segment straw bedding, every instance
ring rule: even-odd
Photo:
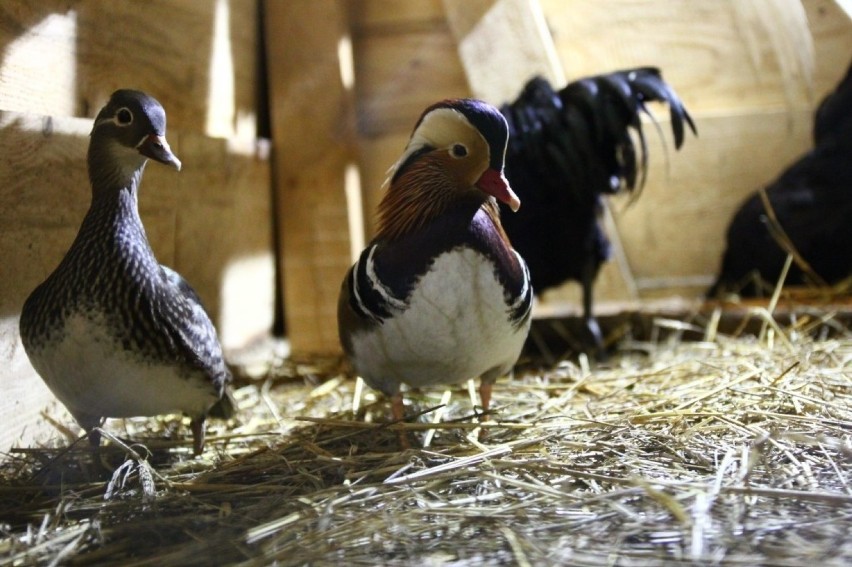
[[[77,564],[408,565],[603,565],[711,564],[844,565],[852,562],[852,335],[828,313],[793,318],[787,326],[759,311],[762,327],[756,337],[719,333],[717,316],[700,323],[655,320],[653,341],[622,340],[618,354],[607,362],[590,366],[585,359],[541,367],[529,361],[495,388],[495,411],[481,428],[466,391],[453,391],[449,403],[440,391],[409,392],[411,423],[386,424],[390,406],[367,389],[356,396],[356,384],[335,361],[276,360],[260,378],[245,382],[236,393],[242,410],[238,423],[213,423],[204,457],[191,459],[187,430],[178,417],[109,422],[106,430],[132,444],[124,447],[117,438],[97,457],[84,442],[68,447],[13,450],[0,469],[0,564]],[[702,333],[699,341],[681,341],[684,329]],[[412,449],[400,450],[400,429],[412,440]]]

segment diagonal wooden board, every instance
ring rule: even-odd
[[[526,81],[536,75],[545,76],[553,85],[564,85],[567,81],[538,0],[443,0],[448,23],[457,40],[459,54],[473,95],[496,105],[514,99],[519,93]],[[602,266],[595,292],[605,296],[633,300],[638,299],[636,284],[620,242],[618,230],[608,210],[603,218],[605,229],[613,244],[613,259]]]

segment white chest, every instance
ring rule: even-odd
[[[216,400],[216,394],[212,385],[200,375],[187,375],[179,371],[177,361],[173,364],[145,360],[135,353],[126,351],[123,346],[108,330],[103,316],[96,314],[75,314],[68,318],[60,341],[29,355],[33,365],[52,391],[74,415],[84,414],[101,417],[123,417],[156,415],[175,412],[183,412],[193,415],[202,415]]]
[[[494,274],[493,265],[479,252],[466,248],[446,252],[437,258],[429,271],[423,276],[410,296],[408,307],[387,319],[379,327],[352,336],[355,368],[369,385],[386,393],[393,393],[401,382],[417,388],[433,384],[457,384],[496,369],[500,374],[508,371],[518,358],[528,331],[528,323],[517,328],[511,321],[503,287]]]

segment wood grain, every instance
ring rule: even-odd
[[[258,0],[220,0],[204,2],[169,0],[152,0],[144,2],[102,2],[98,0],[51,0],[43,2],[4,0],[0,5],[0,109],[56,116],[93,117],[115,89],[136,88],[155,96],[169,111],[169,125],[187,131],[208,132],[209,122],[214,134],[229,137],[236,135],[239,125],[240,135],[254,138],[255,123],[249,118],[256,115],[257,98]],[[216,67],[214,72],[231,74],[226,83],[232,92],[223,93],[213,88],[211,56],[213,51],[217,18],[222,18],[223,43],[229,65]],[[211,100],[223,96],[230,102],[229,111],[208,118],[208,106]]]
[[[275,185],[281,229],[283,280],[287,331],[294,352],[337,352],[336,303],[340,285],[351,260],[344,174],[347,165],[356,161],[354,118],[354,95],[342,83],[338,53],[339,40],[349,34],[345,5],[339,1],[315,2],[308,0],[295,0],[286,2],[267,1],[267,44],[275,171]]]
[[[692,2],[637,2],[630,0],[611,0],[600,2],[540,0],[559,55],[569,79],[633,66],[654,65],[663,69],[665,78],[673,85],[693,112],[742,112],[786,108],[791,104],[797,108],[809,107],[834,85],[849,63],[852,46],[852,24],[832,1],[808,0],[803,1],[815,47],[814,98],[809,98],[804,77],[792,77],[795,99],[791,101],[785,93],[785,77],[772,46],[770,32],[778,26],[769,13],[753,22],[746,22],[739,18],[734,1],[701,0]],[[797,2],[788,2],[789,10],[797,9]],[[749,38],[754,40],[753,48],[749,46]]]
[[[534,76],[541,75],[556,84],[564,83],[564,74],[545,22],[538,0],[498,0],[491,2],[476,2],[473,7],[464,0],[444,0],[447,11],[447,16],[456,35],[458,50],[471,90],[475,96],[496,105],[515,98],[525,82]]]
[[[453,38],[444,22],[433,25],[425,25],[418,29],[399,33],[362,33],[355,37],[355,62],[357,93],[358,127],[360,134],[366,137],[375,137],[404,131],[409,133],[423,110],[438,100],[469,95],[464,70],[459,60]]]

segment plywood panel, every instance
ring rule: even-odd
[[[358,129],[363,136],[372,137],[402,131],[410,132],[418,117],[427,106],[445,98],[465,96],[469,94],[463,67],[459,62],[455,42],[445,24],[406,33],[361,35],[355,38],[355,63],[358,111]]]
[[[361,176],[363,204],[366,234],[371,237],[375,232],[377,221],[377,208],[385,190],[384,186],[389,168],[401,155],[408,141],[410,134],[407,130],[397,133],[368,138],[362,138],[359,142],[359,158],[358,162]]]
[[[747,194],[768,183],[810,147],[811,112],[801,111],[792,114],[778,110],[738,115],[701,114],[695,117],[700,129],[700,138],[688,140],[681,151],[674,153],[669,138],[664,142],[651,131],[649,138],[650,165],[646,187],[640,197],[629,207],[626,199],[617,197],[609,200],[616,222],[618,233],[640,296],[644,299],[674,295],[701,296],[713,281],[725,246],[725,231],[733,213]],[[602,301],[620,301],[626,298],[607,275],[614,268],[611,263],[606,265],[596,288],[596,295]],[[548,294],[547,299],[556,302],[575,302],[578,297],[570,285]],[[668,122],[662,121],[661,128],[668,132]]]
[[[690,140],[678,154],[671,153],[667,165],[660,142],[654,139],[650,148],[653,160],[646,189],[634,206],[617,216],[624,246],[640,286],[651,287],[654,279],[702,276],[709,277],[716,271],[724,246],[724,233],[732,214],[747,194],[768,183],[810,147],[811,112],[805,110],[790,115],[782,110],[731,116],[700,115],[700,139]]]
[[[541,0],[542,5],[561,60],[570,79],[631,66],[654,65],[662,68],[667,79],[683,97],[693,112],[757,110],[788,107],[784,73],[770,41],[770,31],[778,31],[778,23],[770,12],[749,22],[738,16],[735,2],[721,2],[713,0],[662,2],[638,2],[631,0],[611,0],[604,2]],[[829,2],[806,0],[804,4],[811,21],[810,29],[816,48],[814,90],[817,99],[832,86],[849,61],[852,50],[852,31],[848,20]],[[811,105],[804,77],[791,77],[793,102],[798,107]],[[790,10],[798,10],[799,3],[789,2],[784,5]],[[792,45],[792,49],[805,50],[805,45]]]
[[[398,34],[443,24],[444,20],[444,11],[440,0],[349,0],[350,16],[353,29],[357,34],[368,33],[385,33]]]
[[[458,51],[474,96],[496,105],[515,98],[526,81],[537,75],[543,76],[555,84],[564,83],[564,73],[557,55],[539,4],[537,0],[509,0],[481,1],[472,4],[464,0],[444,0],[449,20],[458,44]]]
[[[668,148],[664,149],[652,126],[648,128],[651,162],[648,185],[636,204],[629,208],[617,198],[610,200],[616,223],[628,267],[623,271],[611,262],[603,267],[595,292],[600,301],[620,301],[632,295],[623,275],[634,275],[640,297],[658,297],[673,293],[701,294],[717,269],[728,219],[745,195],[771,180],[809,146],[812,111],[822,94],[833,88],[847,68],[852,47],[852,24],[832,1],[805,0],[803,4],[765,1],[744,6],[730,2],[637,2],[630,0],[599,2],[540,0],[561,62],[569,79],[633,66],[657,65],[685,101],[698,125],[699,138],[687,137],[685,148],[676,154],[671,147],[668,120],[661,123]],[[812,93],[795,65],[781,65],[770,31],[783,29],[778,17],[786,9],[797,17],[807,14],[804,31],[813,35],[815,60]],[[495,55],[465,62],[469,78],[499,75],[496,81],[478,81],[477,95],[488,97],[508,89],[499,84],[504,77],[518,77],[517,91],[522,87],[524,77],[547,57],[544,53],[527,62],[517,49],[511,54],[519,69],[507,63],[494,64]],[[495,30],[481,24],[508,0],[468,3],[445,0],[446,6],[459,8],[460,29],[469,29],[469,38],[481,33],[479,41],[499,52],[500,42],[488,38]],[[579,301],[574,284],[545,294],[545,302]],[[782,47],[795,50],[798,44],[790,43]],[[521,6],[527,0],[511,0]]]
[[[287,332],[294,352],[337,352],[336,303],[340,284],[351,261],[345,187],[345,168],[356,160],[354,137],[354,96],[342,83],[338,50],[341,39],[349,35],[345,4],[339,1],[316,2],[309,0],[296,0],[285,2],[267,1],[267,54],[268,58],[276,191],[281,230],[283,278]]]
[[[532,0],[496,0],[492,2],[479,2],[473,10],[462,0],[444,0],[452,28],[458,32],[468,32],[458,36],[459,50],[468,79],[476,96],[497,104],[514,98],[528,78],[534,75],[546,76],[553,84],[563,84],[564,75],[560,61],[556,57],[551,37],[545,28],[539,4]],[[602,219],[612,240],[613,260],[603,266],[594,291],[598,299],[637,299],[634,278],[619,242],[618,231],[609,215]],[[541,297],[544,302],[554,301],[578,303],[580,299],[579,287],[573,282]],[[570,246],[572,243],[552,243],[556,246]]]
[[[212,0],[207,2],[154,0],[144,2],[102,2],[98,0],[77,0],[34,2],[23,0],[4,0],[0,9],[0,109],[59,116],[93,116],[117,88],[138,88],[155,96],[169,111],[169,125],[188,131],[204,132],[229,137],[238,132],[249,139],[254,137],[257,92],[258,0]],[[218,100],[219,112],[208,117],[210,103]],[[215,47],[222,56],[214,67],[211,59]]]

